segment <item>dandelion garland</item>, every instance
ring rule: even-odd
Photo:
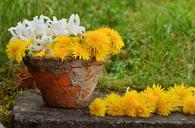
[[[19,22],[16,27],[11,27],[9,30],[12,35],[12,37],[7,47],[7,52],[8,56],[11,60],[15,60],[19,63],[21,62],[23,57],[28,56],[40,57],[51,58],[59,58],[63,60],[69,57],[76,59],[80,59],[86,61],[90,60],[103,61],[107,60],[111,55],[117,54],[121,51],[119,50],[125,45],[119,33],[115,30],[108,28],[100,28],[95,30],[85,31],[85,27],[80,25],[80,17],[76,14],[72,14],[68,20],[63,18],[59,20],[55,17],[53,17],[53,20],[48,17],[42,15],[38,17],[38,16],[34,17],[32,21],[30,21],[25,19],[23,22]]]
[[[193,87],[189,87],[183,84],[179,85],[173,85],[175,86],[169,88],[167,91],[163,89],[160,85],[155,85],[155,84],[151,87],[147,87],[144,91],[138,92],[134,90],[128,91],[122,96],[115,93],[108,94],[105,98],[98,98],[97,97],[98,101],[95,99],[89,106],[90,114],[96,116],[103,116],[107,115],[114,116],[120,116],[139,117],[143,117],[147,118],[151,116],[153,115],[151,114],[156,114],[164,116],[168,116],[173,112],[177,112],[175,111],[182,112],[192,115],[195,115],[195,88]],[[99,100],[101,100],[101,104],[100,105]],[[101,113],[98,111],[102,109]],[[98,110],[96,109],[94,108],[98,108]]]

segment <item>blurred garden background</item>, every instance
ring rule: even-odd
[[[183,83],[191,86],[195,85],[195,4],[195,0],[1,0],[0,3],[0,122],[8,124],[10,112],[12,109],[14,102],[15,96],[20,93],[23,89],[17,86],[15,75],[19,65],[8,60],[5,52],[6,46],[11,36],[8,30],[11,26],[15,26],[17,22],[27,19],[31,20],[34,16],[43,14],[50,17],[55,16],[59,18],[68,18],[73,13],[78,13],[81,19],[81,25],[85,26],[88,30],[106,26],[116,29],[122,36],[126,45],[121,52],[121,54],[113,57],[111,59],[107,64],[104,71],[99,80],[98,88],[108,89],[123,90],[127,87],[140,90],[155,83],[159,84],[166,88],[175,84]]]

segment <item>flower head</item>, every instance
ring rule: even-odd
[[[63,18],[64,19],[57,20],[57,19],[54,15],[53,20],[48,20],[47,23],[50,29],[50,31],[52,35],[53,36],[64,35],[68,35],[68,30],[66,28],[67,23],[67,19]]]
[[[96,61],[105,61],[108,57],[108,55],[106,51],[101,51],[103,52],[92,52],[95,56]]]
[[[149,88],[147,88],[147,89],[140,93],[140,97],[146,100],[146,102],[147,100],[149,104],[155,107],[156,107],[157,99],[158,101],[158,96],[157,96],[152,92],[154,91]]]
[[[25,19],[23,22],[25,24],[27,31],[30,31],[28,32],[32,33],[32,38],[36,38],[44,35],[49,35],[48,31],[49,32],[50,30],[48,29],[50,29],[48,24],[46,23],[49,19],[50,20],[47,16],[40,15],[42,16],[36,16],[33,18],[34,19],[30,21]]]
[[[30,50],[34,52],[38,52],[46,50],[46,48],[47,44],[52,43],[48,41],[52,39],[48,39],[51,37],[44,35],[46,36],[41,36],[40,39],[33,40],[31,45],[29,47]]]
[[[153,83],[152,87],[147,87],[147,89],[145,91],[152,94],[157,97],[158,97],[164,94],[165,92],[165,91],[161,86],[157,84],[158,85],[154,84]]]
[[[116,94],[117,93],[112,93],[108,95],[107,95],[105,99],[107,108],[107,114],[113,116],[120,116],[124,115],[123,106],[123,102],[122,97]]]
[[[108,35],[110,39],[111,43],[110,48],[112,54],[117,54],[121,51],[120,50],[124,45],[124,43],[119,33],[115,30],[108,28],[101,28],[97,30],[100,31]]]
[[[185,98],[183,105],[183,112],[187,114],[194,115],[195,115],[195,96],[187,96],[189,97]]]
[[[69,19],[67,24],[65,25],[67,26],[65,26],[68,31],[68,34],[71,35],[75,35],[76,36],[80,34],[80,35],[84,33],[85,31],[85,27],[81,26],[80,25],[80,19],[78,15],[79,14],[72,14]]]
[[[70,44],[71,40],[72,39],[68,36],[64,35],[60,35],[58,36],[54,39],[54,43],[58,43],[59,45],[64,46]]]
[[[69,47],[69,44],[70,46],[72,41],[71,38],[68,36],[57,36],[54,40],[53,49],[52,47],[53,55],[54,57],[58,57],[62,59],[63,59],[71,54]]]
[[[141,117],[150,117],[155,110],[155,106],[151,105],[153,104],[148,103],[148,101],[141,99],[139,99],[139,102],[137,106],[136,107],[136,116]]]
[[[165,116],[167,116],[171,114],[169,113],[179,110],[179,108],[181,105],[181,104],[175,96],[176,95],[170,95],[169,93],[165,93],[161,95],[160,95],[157,102],[157,114]]]
[[[110,47],[109,48],[111,41],[110,43],[109,37],[105,34],[99,31],[89,31],[85,33],[85,37],[86,37],[85,41],[88,47],[93,51],[98,52],[103,52],[101,51],[105,52],[108,52]]]
[[[106,106],[105,101],[99,98],[96,98],[89,106],[90,114],[92,115],[99,116],[103,116],[101,117],[105,116],[106,108]]]
[[[31,42],[31,40],[24,40],[26,41],[19,39],[11,39],[8,45],[7,46],[6,53],[7,51],[8,57],[9,59],[14,60],[15,60],[19,63],[21,62],[23,57],[25,56],[25,52],[28,46]]]
[[[12,37],[12,38],[24,40],[28,39],[32,39],[33,34],[27,30],[26,25],[24,22],[18,22],[16,26],[14,27],[9,28],[8,31],[11,33]]]
[[[74,43],[73,43],[70,49],[71,49],[73,58],[76,58],[74,59],[78,58],[84,60],[89,60],[91,56],[90,54],[90,50],[89,50],[81,44],[78,42]]]
[[[110,47],[110,43],[111,43],[108,36],[105,34],[99,31],[89,31],[85,33],[85,41],[86,45],[92,52],[92,53],[95,57],[97,61],[102,61],[106,60],[107,56],[108,58]]]
[[[183,102],[185,98],[191,95],[192,95],[192,88],[190,88],[186,86],[183,84],[179,85],[175,85],[175,86],[170,88],[169,91],[169,93],[173,94],[171,95],[176,95],[176,96],[180,102]]]
[[[136,108],[139,104],[138,97],[139,99],[139,93],[136,91],[130,91],[126,93],[123,97],[123,105],[126,116],[127,115],[131,117],[136,117]]]

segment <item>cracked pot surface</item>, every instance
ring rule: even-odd
[[[76,59],[69,58],[63,61],[59,59],[56,58],[50,59],[34,57],[27,57],[23,59],[26,66],[27,66],[30,73],[32,75],[37,87],[39,88],[43,97],[43,98],[49,106],[53,107],[72,108],[82,108],[88,105],[89,100],[96,87],[98,79],[100,74],[103,69],[104,65],[105,62],[98,62],[93,60],[89,61],[84,61]]]

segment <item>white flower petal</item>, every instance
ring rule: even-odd
[[[18,35],[15,33],[15,29],[17,28],[14,27],[9,28],[8,30],[14,38],[15,37]]]
[[[75,17],[75,22],[76,26],[79,26],[80,24],[80,19],[78,14],[76,14]]]
[[[61,19],[59,20],[54,16],[52,20],[48,17],[43,15],[39,16],[40,17],[36,16],[30,21],[26,19],[22,22],[17,22],[19,23],[15,26],[17,27],[12,27],[9,29],[8,30],[11,34],[13,38],[27,39],[31,39],[34,42],[31,47],[35,50],[40,50],[42,46],[40,46],[40,44],[42,45],[43,44],[52,42],[55,37],[59,35],[74,35],[76,36],[85,32],[85,27],[81,26],[80,25],[80,19],[78,15],[79,14],[72,14],[69,19],[70,20],[65,19]]]
[[[68,24],[74,24],[75,16],[75,14],[72,14],[69,19]]]

